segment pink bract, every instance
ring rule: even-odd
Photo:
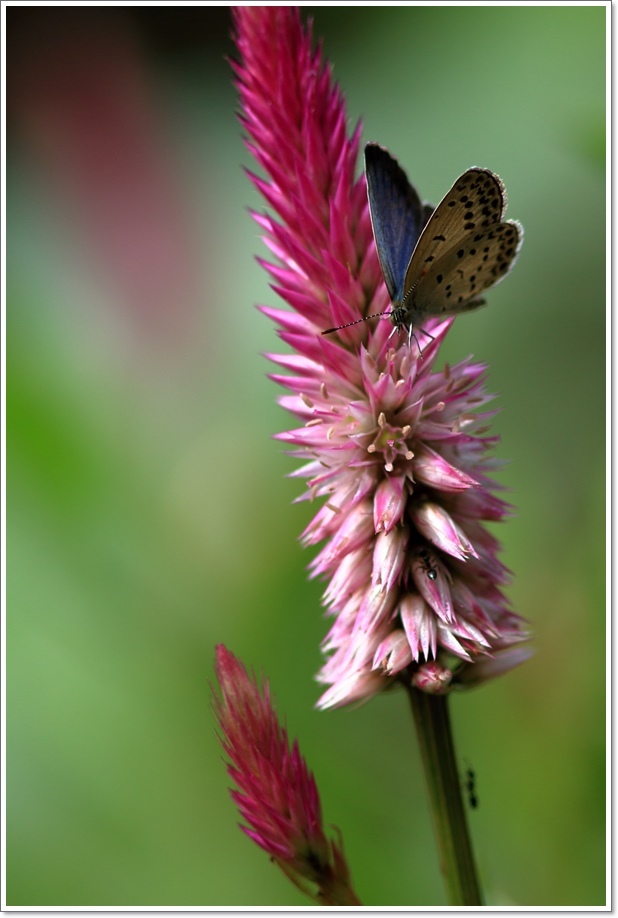
[[[304,892],[322,904],[351,905],[359,904],[352,889],[341,840],[329,841],[324,832],[320,800],[316,784],[296,743],[290,745],[286,730],[280,724],[267,681],[260,687],[241,662],[221,643],[216,649],[215,669],[221,695],[213,694],[213,705],[221,732],[221,743],[228,758],[228,772],[237,787],[231,794],[247,824],[241,826],[244,832],[270,855],[293,882]]]

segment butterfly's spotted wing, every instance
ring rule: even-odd
[[[483,304],[480,293],[500,280],[511,267],[521,244],[522,228],[516,221],[501,222],[506,208],[506,193],[500,178],[488,169],[472,168],[460,176],[435,210],[422,232],[407,269],[404,290],[407,325],[417,325],[424,317],[469,311]]]
[[[432,263],[428,271],[419,281],[412,294],[413,309],[421,315],[426,316],[448,315],[471,310],[483,304],[479,297],[482,292],[499,282],[510,270],[520,247],[523,234],[520,224],[515,221],[507,221],[482,232],[472,232],[446,253]]]
[[[404,294],[408,292],[436,260],[458,244],[472,232],[483,232],[502,220],[506,204],[504,187],[498,176],[488,170],[473,167],[460,176],[436,208],[424,229],[406,271]]]

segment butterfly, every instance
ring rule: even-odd
[[[416,338],[415,327],[431,338],[420,326],[427,317],[446,317],[474,310],[486,303],[480,294],[500,281],[511,269],[519,251],[523,237],[523,229],[517,221],[504,221],[506,194],[502,180],[490,170],[473,167],[463,173],[435,209],[421,201],[417,192],[396,160],[387,150],[375,143],[365,145],[365,174],[372,227],[380,265],[392,305],[389,314],[394,327],[393,333],[403,328],[408,332],[408,342]],[[338,330],[333,327],[322,334]]]

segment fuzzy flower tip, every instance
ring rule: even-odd
[[[483,523],[503,519],[508,509],[488,474],[497,464],[488,454],[496,439],[487,435],[489,397],[484,387],[485,367],[469,360],[435,370],[438,349],[453,319],[423,322],[433,337],[423,348],[422,360],[403,332],[391,338],[392,324],[383,318],[357,324],[324,338],[322,331],[389,308],[372,232],[364,176],[355,178],[360,126],[348,138],[344,99],[294,7],[238,7],[235,14],[240,62],[234,65],[248,147],[267,177],[250,176],[269,206],[269,214],[253,214],[275,259],[261,262],[274,280],[273,288],[293,310],[260,307],[279,327],[279,335],[294,352],[267,356],[284,371],[271,377],[291,392],[279,399],[303,424],[279,436],[305,464],[293,474],[308,479],[304,499],[327,498],[301,538],[306,545],[325,543],[311,565],[311,574],[329,580],[323,600],[334,622],[322,645],[327,659],[317,679],[328,686],[319,703],[324,708],[367,699],[399,678],[411,680],[418,689],[442,694],[454,687],[481,681],[522,662],[528,651],[512,648],[527,637],[521,618],[511,611],[501,590],[508,573],[497,557],[499,545]]]
[[[336,843],[327,839],[323,829],[320,799],[315,781],[300,753],[296,742],[290,747],[286,731],[279,722],[267,681],[260,688],[255,677],[250,676],[241,662],[223,644],[216,647],[215,669],[221,695],[213,694],[213,705],[221,732],[221,744],[229,759],[228,772],[238,788],[231,793],[246,824],[241,826],[244,832],[266,851],[298,888],[322,905],[360,905],[353,891],[341,839]]]

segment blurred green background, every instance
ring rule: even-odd
[[[277,301],[253,255],[266,253],[246,206],[262,206],[240,167],[251,164],[235,116],[237,101],[225,55],[233,54],[228,8],[91,8],[8,7],[8,333],[7,898],[9,906],[290,906],[308,904],[238,828],[208,702],[214,647],[220,641],[270,680],[281,712],[317,776],[327,822],[341,826],[359,897],[370,906],[443,905],[444,898],[411,723],[404,696],[394,692],[356,710],[316,713],[319,643],[327,628],[320,609],[321,584],[305,580],[311,553],[301,551],[296,538],[316,508],[290,505],[302,486],[284,477],[296,465],[270,437],[289,425],[261,352],[281,349],[273,327],[253,306]],[[476,771],[480,808],[469,817],[488,905],[591,906],[605,903],[606,832],[605,769],[605,93],[606,7],[578,7],[306,7],[347,98],[350,121],[364,119],[364,136],[390,147],[426,199],[436,202],[469,165],[486,166],[502,175],[509,193],[509,214],[525,226],[524,250],[510,278],[490,294],[490,308],[457,321],[442,356],[452,362],[472,353],[490,366],[489,388],[498,394],[499,457],[511,460],[500,476],[518,513],[499,529],[504,561],[515,574],[509,596],[534,628],[537,653],[529,663],[485,688],[451,699],[458,751]]]

